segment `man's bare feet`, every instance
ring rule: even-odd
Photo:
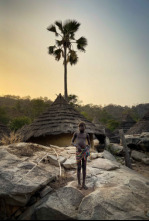
[[[81,183],[80,185],[79,183],[77,187],[80,191],[82,188]]]
[[[88,190],[88,188],[85,184],[84,186],[83,184],[82,189],[87,190]]]

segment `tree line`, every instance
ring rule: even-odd
[[[11,95],[6,95],[0,98],[0,122],[8,126],[10,129],[15,131],[27,124],[29,124],[33,122],[35,118],[36,118],[49,108],[53,101],[46,97],[42,97],[31,99],[30,96],[23,97]],[[131,107],[127,106],[123,106],[111,104],[105,106],[99,105],[88,104],[83,106],[77,95],[72,95],[72,94],[68,96],[68,101],[72,106],[89,120],[93,121],[95,117],[101,123],[112,131],[116,129],[119,125],[121,121],[123,114],[129,114],[136,122],[143,117],[146,112],[149,111],[149,103],[144,104],[140,104]]]

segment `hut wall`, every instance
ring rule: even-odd
[[[62,134],[58,135],[53,135],[43,136],[35,138],[35,137],[30,139],[30,140],[27,141],[30,142],[31,142],[47,146],[54,145],[61,147],[65,147],[66,145],[66,147],[71,145],[71,141],[72,141],[73,134]],[[91,144],[92,148],[94,147],[93,142],[93,136],[91,133],[90,136]]]

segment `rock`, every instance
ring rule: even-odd
[[[142,199],[138,199],[137,195],[136,190],[134,190],[134,194],[130,189],[129,187],[123,186],[116,186],[118,187],[113,186],[115,187],[99,189],[84,198],[79,208],[78,220],[79,219],[80,220],[84,219],[85,220],[144,220],[148,218],[144,215],[145,208],[149,207],[148,206],[148,202],[147,197],[144,196],[144,203]],[[142,186],[146,188],[144,192],[149,196],[149,192],[147,192],[147,190],[146,186]],[[141,196],[143,195],[138,192],[138,196],[143,197]],[[136,188],[139,189],[137,185],[137,182],[136,184]],[[132,189],[135,189],[135,188],[132,187]]]
[[[4,148],[0,148],[0,169],[1,167],[0,174],[0,199],[1,199],[5,200],[7,205],[14,206],[25,206],[29,201],[31,197],[35,192],[39,190],[45,186],[50,182],[55,179],[56,176],[59,175],[59,168],[57,169],[52,166],[46,166],[43,164],[38,165],[33,171],[26,176],[27,173],[32,169],[35,164],[33,161],[24,162],[24,158],[18,158],[18,157],[14,155],[9,153],[7,148],[3,149]],[[42,154],[42,156],[46,153]],[[28,145],[27,143],[26,146]]]
[[[131,154],[131,157],[137,161],[142,161],[142,159],[147,158],[147,155],[143,153],[133,150]]]
[[[48,155],[47,158],[49,160],[50,164],[54,165],[58,167],[59,167],[59,162],[60,162],[61,166],[66,160],[66,158],[61,156],[60,155],[58,159],[57,160],[57,156],[52,155]],[[59,160],[59,161],[58,161],[58,160]]]
[[[117,164],[119,163],[113,161],[113,162],[109,160],[100,158],[99,158],[95,160],[90,163],[89,164],[90,167],[100,169],[109,171],[112,170],[118,169],[120,168],[120,164]]]
[[[147,132],[143,132],[145,133],[134,135],[125,135],[126,142],[129,148],[130,147],[131,149],[140,150],[141,150],[149,152],[149,133]]]
[[[142,161],[144,164],[149,165],[149,158],[143,158]]]
[[[110,140],[107,136],[105,140],[105,145],[106,147],[110,145]]]
[[[76,161],[76,157],[71,157],[65,161],[62,165],[63,165],[65,169],[76,169],[77,167]]]
[[[104,150],[103,154],[103,158],[106,159],[110,160],[111,161],[116,161],[116,159],[109,151],[105,150]]]
[[[53,190],[50,186],[46,186],[40,193],[40,197],[42,198],[48,194],[49,193],[53,191]]]
[[[90,159],[94,159],[98,158],[99,153],[91,153],[90,155]]]
[[[118,144],[111,143],[107,148],[107,150],[111,152],[113,154],[118,156],[122,156],[123,154],[123,146],[122,146]]]
[[[142,132],[140,136],[142,138],[147,138],[145,137],[149,138],[149,132]]]
[[[52,194],[47,198],[45,200],[42,204],[35,209],[35,213],[34,216],[36,220],[62,220],[67,219],[65,220],[75,219],[77,216],[77,210],[83,198],[84,197],[82,193],[76,189],[71,187],[66,187],[59,189],[57,192]]]
[[[139,146],[141,150],[149,152],[149,137],[145,137],[147,138],[143,138],[138,142],[138,146]]]
[[[93,141],[94,147],[98,146],[99,144],[99,140],[98,139],[94,139]]]

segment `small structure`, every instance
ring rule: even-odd
[[[140,120],[132,127],[128,130],[126,134],[131,134],[129,135],[137,134],[141,134],[143,132],[149,132],[149,112],[147,112],[144,117]]]
[[[118,129],[123,129],[124,133],[126,133],[129,129],[135,125],[136,121],[135,122],[129,114],[123,114],[122,119],[120,125]]]
[[[10,131],[7,126],[0,122],[0,145],[2,145],[1,140],[4,134],[5,135],[9,135]]]
[[[89,121],[82,115],[77,111],[63,98],[61,94],[60,94],[55,101],[51,104],[50,108],[43,113],[36,119],[35,119],[33,123],[27,126],[26,126],[19,131],[18,131],[23,137],[23,141],[26,142],[31,142],[49,146],[51,145],[64,146],[70,146],[71,144],[72,136],[75,131],[78,130],[78,124],[83,120],[86,124],[86,131],[90,136],[92,142],[94,133],[96,135],[98,139],[102,139],[105,138],[105,134],[100,130],[92,123]],[[92,144],[93,146],[93,141]]]

